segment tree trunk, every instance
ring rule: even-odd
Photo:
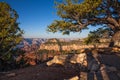
[[[115,32],[112,38],[112,39],[115,43],[115,41],[120,41],[120,30],[119,30]]]
[[[118,31],[115,31],[114,35],[112,37],[111,41],[109,45],[109,47],[111,47],[115,46],[115,42],[118,41],[120,41],[120,30],[116,30]]]

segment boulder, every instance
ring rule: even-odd
[[[57,64],[64,65],[67,55],[58,55],[54,56],[54,58],[46,63],[49,67],[50,66],[53,64]]]
[[[86,54],[84,53],[80,53],[82,54],[76,54],[70,59],[70,63],[75,64],[79,64],[87,67]]]
[[[75,54],[70,60],[71,63],[81,63],[79,64],[83,63],[83,62],[86,58],[86,54],[84,53],[80,54]]]
[[[79,80],[79,77],[77,76],[75,76],[69,79],[70,80]]]
[[[120,48],[118,47],[113,47],[112,50],[114,52],[119,52],[120,50]]]
[[[81,54],[71,54],[65,55],[61,55],[53,56],[55,57],[51,60],[47,62],[48,67],[49,66],[53,64],[67,65],[68,64],[78,64],[87,66],[86,55],[87,54],[83,53]]]

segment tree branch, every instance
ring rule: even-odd
[[[119,27],[119,23],[113,18],[109,17],[107,19],[108,22],[114,24],[114,27]]]
[[[11,49],[10,47],[8,51],[4,53],[5,54],[1,56],[1,58],[8,54],[14,47],[15,49],[15,46],[12,46]]]

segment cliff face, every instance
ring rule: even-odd
[[[74,44],[72,45],[65,45],[61,46],[62,50],[67,50],[68,51],[72,50],[76,50],[84,48],[93,48],[95,46],[91,45],[82,45],[78,44],[80,45]],[[39,50],[44,50],[42,49],[51,50],[60,51],[60,46],[58,45],[54,45],[52,44],[50,45],[43,44],[41,45]],[[100,47],[102,48],[105,47],[103,48],[108,47],[108,44],[104,45],[106,44],[102,44],[97,47]]]
[[[55,38],[52,42],[52,40],[49,42],[48,42],[41,44],[39,50],[44,50],[42,49],[50,50],[61,51],[59,50],[68,51],[73,50],[77,50],[85,48],[92,48],[95,46],[91,45],[87,45],[83,44],[84,43],[80,41],[76,41],[72,42],[73,41],[65,42],[66,41],[62,42],[58,40],[55,41]],[[105,43],[101,44],[98,44],[98,46],[99,48],[108,47],[109,43]],[[104,42],[105,42],[105,41],[104,40]]]
[[[40,46],[40,50],[46,49],[47,50],[54,50],[59,51],[59,45],[55,44],[48,44],[50,45],[45,44],[41,44]]]

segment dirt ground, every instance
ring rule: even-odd
[[[41,65],[33,66],[22,69],[16,70],[11,71],[10,73],[15,73],[15,76],[10,76],[10,77],[5,75],[1,75],[0,78],[0,80],[61,80],[68,79],[74,76],[78,75],[78,71],[77,73],[76,71],[71,69],[72,70],[68,70],[63,67],[49,67],[43,65],[43,64]]]
[[[7,73],[0,73],[0,80],[108,80],[106,79],[110,80],[120,80],[120,56],[118,55],[106,55],[102,54],[103,61],[100,62],[103,64],[107,64],[105,65],[113,66],[117,68],[117,71],[113,72],[106,72],[108,78],[107,79],[105,77],[107,76],[100,74],[102,73],[97,73],[83,72],[76,70],[78,69],[73,69],[71,68],[67,69],[63,67],[59,66],[53,66],[49,67],[44,64],[37,65],[35,66],[31,66],[26,68],[14,70]],[[80,79],[75,78],[77,79],[72,79],[70,78],[75,77],[78,76],[79,78]],[[82,76],[86,77],[84,79],[80,77]],[[93,77],[97,76],[96,77],[96,78]]]

